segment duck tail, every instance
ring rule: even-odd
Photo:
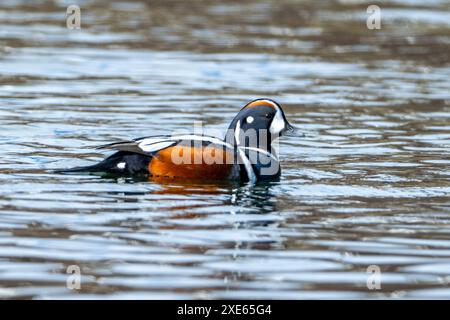
[[[59,174],[74,173],[78,173],[87,172],[85,173],[97,171],[98,167],[98,165],[90,165],[92,166],[77,167],[65,169],[58,169],[52,170],[52,173]]]

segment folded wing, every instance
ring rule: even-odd
[[[196,142],[205,143],[212,143],[223,146],[228,149],[233,150],[233,146],[216,137],[195,135],[179,135],[175,136],[158,136],[146,137],[134,140],[125,141],[99,146],[98,149],[108,149],[136,153],[146,155],[152,155],[157,152],[178,144],[188,142],[192,143]]]

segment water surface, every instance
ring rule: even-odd
[[[328,298],[450,298],[450,7],[448,1],[395,1],[382,4],[382,30],[367,30],[365,1],[133,1],[129,2],[79,1],[82,12],[82,30],[68,30],[65,23],[65,10],[71,1],[36,2],[9,0],[0,3],[0,255],[0,298],[192,298],[196,299],[241,298],[319,299]],[[53,174],[51,169],[90,164],[108,155],[90,147],[123,139],[192,129],[195,121],[203,121],[204,128],[225,130],[239,108],[249,100],[267,96],[282,104],[288,117],[307,136],[283,138],[281,147],[283,173],[280,181],[255,186],[181,182],[151,182],[128,179],[106,179],[95,176]],[[68,266],[79,265],[82,275],[81,290],[67,290]],[[382,272],[380,290],[367,289],[367,267],[377,265]]]

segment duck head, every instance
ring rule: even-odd
[[[233,141],[237,149],[239,147],[249,160],[258,180],[272,179],[280,175],[281,171],[278,160],[276,151],[274,147],[274,141],[281,136],[290,133],[294,133],[294,127],[290,125],[280,105],[274,101],[269,99],[258,99],[250,102],[241,109],[229,126],[226,139],[229,142]]]

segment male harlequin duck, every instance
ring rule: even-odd
[[[280,176],[281,171],[275,147],[274,140],[286,132],[294,132],[293,128],[288,122],[280,105],[274,101],[267,99],[257,99],[244,106],[230,124],[225,139],[203,135],[189,135],[157,136],[147,137],[100,146],[99,149],[110,149],[118,151],[96,165],[58,171],[63,173],[78,172],[105,173],[123,176],[147,176],[157,178],[208,180],[227,180],[247,182],[276,179]]]

